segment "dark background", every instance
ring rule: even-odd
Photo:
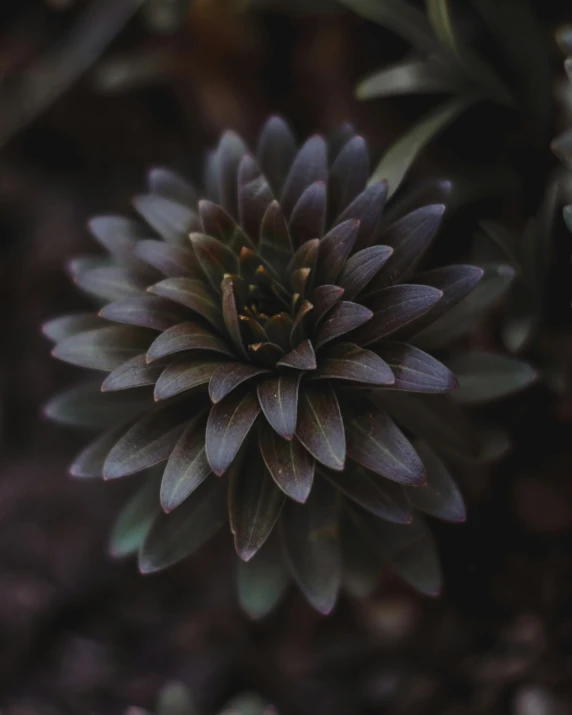
[[[327,132],[350,119],[369,141],[374,158],[435,100],[429,97],[358,103],[353,97],[354,84],[366,73],[401,56],[408,46],[391,33],[349,14],[283,14],[270,9],[247,16],[195,7],[179,31],[166,37],[149,31],[139,16],[129,23],[90,70],[32,122],[9,125],[22,74],[75,23],[81,8],[57,10],[42,2],[3,0],[0,10],[0,184],[1,427],[0,480],[0,705],[3,715],[50,715],[54,713],[120,714],[130,703],[151,708],[161,684],[176,678],[189,684],[207,714],[241,689],[256,689],[286,715],[394,713],[556,715],[572,712],[572,414],[570,306],[570,236],[559,222],[554,237],[541,330],[529,355],[545,377],[535,388],[494,410],[494,416],[513,436],[513,452],[478,481],[466,486],[470,520],[460,527],[434,524],[443,558],[445,594],[435,601],[420,597],[387,575],[375,596],[363,604],[343,599],[330,619],[318,616],[294,592],[264,624],[251,623],[235,606],[232,584],[233,563],[220,539],[169,573],[140,577],[133,562],[114,563],[105,555],[108,529],[130,485],[74,481],[66,475],[67,465],[84,442],[83,436],[44,421],[40,407],[56,390],[73,382],[77,371],[52,360],[39,328],[47,318],[89,306],[65,276],[65,264],[72,256],[96,250],[85,228],[87,218],[97,212],[130,212],[130,198],[143,188],[144,170],[164,163],[199,181],[204,153],[225,127],[239,130],[252,144],[266,115],[277,111],[287,117],[300,137],[317,130]],[[466,255],[479,217],[506,219],[517,232],[541,202],[542,190],[557,161],[525,117],[486,103],[464,115],[416,164],[413,177],[446,176],[453,162],[477,170],[500,157],[523,179],[518,193],[481,201],[456,211],[439,240],[437,251],[453,259]],[[134,63],[151,56],[155,74],[136,85],[105,91],[105,68],[118,57]],[[557,24],[569,19],[556,2],[537,2],[536,9],[550,39]],[[554,78],[560,74],[561,59],[554,43]],[[556,109],[551,129],[559,127]]]

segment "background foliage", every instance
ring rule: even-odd
[[[288,115],[299,136],[330,131],[349,118],[368,139],[375,157],[439,104],[439,96],[385,97],[365,102],[354,95],[363,78],[408,56],[413,46],[390,27],[326,2],[301,8],[265,0],[247,11],[243,4],[198,0],[167,30],[149,22],[153,4],[96,3],[99,9],[126,13],[112,22],[81,19],[88,3],[4,2],[0,10],[0,269],[5,321],[2,356],[2,452],[0,468],[0,705],[5,713],[121,713],[131,703],[152,710],[162,684],[175,678],[189,684],[204,712],[216,712],[237,692],[254,689],[282,713],[477,713],[566,713],[571,699],[572,506],[570,429],[572,418],[570,307],[570,235],[560,217],[561,198],[556,201],[553,232],[541,231],[542,261],[528,224],[540,211],[558,161],[549,150],[549,140],[572,123],[566,102],[509,106],[493,97],[472,105],[422,151],[406,179],[454,178],[459,189],[436,248],[435,260],[492,255],[502,226],[501,251],[523,251],[541,279],[543,301],[534,300],[536,328],[519,349],[541,367],[545,379],[531,391],[494,410],[494,417],[510,434],[514,450],[486,476],[467,480],[468,522],[464,526],[434,525],[444,561],[445,594],[438,602],[421,598],[388,577],[365,605],[346,600],[324,621],[293,593],[278,613],[259,626],[240,614],[231,595],[232,568],[216,540],[193,560],[159,577],[141,578],[131,563],[110,563],[105,554],[108,529],[130,486],[77,483],[63,475],[83,441],[43,421],[39,406],[76,376],[51,360],[38,326],[53,314],[86,309],[61,269],[70,257],[94,248],[85,228],[85,217],[104,210],[126,211],[148,165],[166,164],[198,179],[203,152],[229,125],[252,141],[270,111]],[[548,55],[518,50],[524,86],[568,97],[554,30],[571,19],[555,1],[529,3]],[[501,314],[478,333],[476,347],[498,345],[506,334]],[[494,48],[511,49],[521,29],[506,22]],[[549,77],[538,84],[527,81],[540,67]],[[487,41],[494,67],[506,67]],[[106,31],[87,42],[83,32]]]

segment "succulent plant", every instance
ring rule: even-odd
[[[190,690],[182,684],[177,682],[173,682],[166,685],[159,693],[155,710],[156,715],[200,715],[201,712],[195,703]],[[218,715],[278,715],[275,708],[266,704],[259,695],[252,693],[245,693],[235,697],[224,706]],[[124,715],[151,715],[147,711],[137,707],[130,707]]]
[[[342,584],[353,594],[367,593],[378,581],[381,562],[387,562],[412,586],[432,595],[440,590],[440,572],[434,545],[419,511],[455,522],[465,519],[463,500],[447,466],[479,455],[480,437],[457,403],[475,404],[519,390],[534,380],[534,371],[514,358],[482,352],[443,353],[444,345],[462,339],[510,284],[513,271],[503,264],[450,266],[419,272],[418,266],[438,229],[445,206],[423,205],[400,217],[383,212],[388,187],[383,181],[368,184],[369,164],[366,142],[346,126],[329,144],[320,136],[311,136],[298,151],[291,131],[280,118],[270,118],[262,132],[255,158],[237,135],[228,131],[207,161],[205,198],[198,201],[192,186],[163,168],[149,172],[149,192],[133,201],[145,223],[111,215],[92,219],[89,229],[108,254],[74,260],[70,269],[78,286],[104,304],[99,312],[58,318],[45,325],[45,334],[56,343],[52,355],[73,365],[109,373],[52,400],[46,414],[62,422],[107,429],[71,465],[72,475],[112,480],[150,469],[150,474],[121,515],[112,537],[112,551],[119,556],[139,551],[139,569],[146,574],[170,566],[192,553],[229,522],[239,558],[239,595],[244,608],[255,617],[265,614],[275,605],[292,576],[315,609],[328,614]]]

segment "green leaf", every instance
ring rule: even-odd
[[[146,356],[143,354],[135,357],[122,364],[110,373],[104,381],[101,387],[102,392],[109,392],[128,389],[145,386],[154,385],[165,368],[165,364],[163,363],[152,365],[148,365],[146,361]]]
[[[149,363],[180,352],[195,350],[201,350],[218,353],[231,357],[234,356],[227,343],[211,331],[198,323],[190,321],[171,327],[157,337],[149,348],[146,358]]]
[[[202,412],[190,422],[175,446],[170,456],[164,471],[161,484],[160,499],[163,510],[168,513],[184,502],[188,497],[212,472],[206,456],[205,441],[206,412]]]
[[[389,416],[381,408],[372,406],[368,410],[360,409],[351,419],[346,421],[347,443],[348,456],[352,459],[375,473],[401,484],[412,485],[420,485],[425,483],[426,477],[422,462],[408,440]]]
[[[76,334],[59,342],[52,351],[52,356],[56,358],[81,367],[110,372],[131,358],[147,350],[154,337],[154,333],[142,328],[127,326],[110,326]]]
[[[155,401],[164,400],[197,387],[208,384],[216,370],[227,363],[222,361],[200,356],[193,355],[189,357],[184,357],[164,369],[155,386],[154,395]]]
[[[43,324],[42,329],[43,334],[53,343],[57,343],[76,334],[90,331],[105,326],[104,322],[96,314],[90,313],[81,313],[83,314],[68,315],[62,316],[51,320]]]
[[[217,476],[221,475],[229,468],[253,425],[260,411],[259,405],[255,395],[250,392],[245,394],[234,392],[212,407],[209,415],[206,432],[206,447],[207,457],[213,471]]]
[[[289,579],[283,563],[279,540],[274,531],[261,548],[251,560],[247,562],[240,560],[238,566],[238,595],[241,608],[253,619],[261,619],[275,608],[282,596],[288,584]]]
[[[359,467],[355,469],[348,469],[338,473],[322,472],[334,486],[367,511],[380,518],[399,523],[409,523],[412,519],[412,512],[403,488],[368,470]]]
[[[343,566],[342,576],[344,589],[352,596],[362,599],[371,596],[380,580],[382,569],[382,563],[380,557],[372,544],[371,539],[366,537],[356,522],[361,516],[353,510],[343,509],[341,519],[341,546]]]
[[[104,429],[133,418],[152,405],[150,398],[139,395],[105,394],[101,392],[100,382],[89,381],[76,386],[57,395],[48,402],[44,409],[45,416],[59,423],[71,426],[83,428]]]
[[[471,96],[460,96],[451,100],[426,116],[393,144],[383,157],[369,180],[370,184],[386,179],[389,187],[388,197],[392,196],[397,190],[420,152],[449,124],[469,107],[476,99]]]
[[[221,310],[215,299],[202,281],[185,278],[169,278],[152,286],[147,290],[152,294],[168,298],[189,308],[204,318],[218,329],[224,329]]]
[[[504,398],[528,387],[536,381],[537,374],[532,367],[523,361],[509,356],[499,354],[480,352],[472,352],[457,355],[448,361],[448,365],[457,377],[460,386],[452,395],[456,402],[467,404],[479,404],[492,400]]]
[[[346,449],[346,442],[344,424],[335,392],[329,385],[325,385],[317,387],[306,387],[300,396],[299,415],[296,434],[299,440],[310,453],[325,466],[337,471],[343,470],[345,465]]]
[[[109,453],[122,435],[127,430],[128,425],[123,424],[105,432],[95,440],[90,443],[74,460],[70,468],[70,473],[73,477],[82,478],[91,478],[102,477],[104,464]]]
[[[272,531],[280,514],[285,497],[265,470],[264,464],[258,455],[250,454],[244,467],[236,469],[231,476],[229,491],[229,509],[230,525],[234,538],[236,552],[242,560],[249,561],[263,545]]]
[[[314,460],[297,439],[286,440],[281,437],[266,423],[262,422],[259,429],[259,447],[267,468],[277,485],[288,497],[300,503],[304,503],[308,499],[313,482],[315,465]]]
[[[103,472],[104,479],[117,479],[143,470],[165,461],[169,456],[185,427],[188,412],[177,405],[157,409],[143,417],[132,426],[115,445],[105,460]]]
[[[109,549],[112,556],[116,558],[121,558],[129,556],[137,552],[145,539],[154,521],[160,515],[160,509],[158,497],[158,481],[155,477],[151,477],[139,488],[122,509],[113,527],[110,538]]]
[[[273,378],[263,380],[258,383],[257,389],[258,399],[263,412],[269,424],[280,436],[287,440],[291,440],[294,436],[296,431],[298,404],[298,393],[301,375],[283,375]]]
[[[424,442],[417,442],[414,447],[422,460],[427,474],[427,483],[424,487],[407,488],[406,492],[410,502],[414,508],[431,515],[452,522],[461,522],[466,520],[466,512],[462,496],[447,467],[437,454]]]
[[[377,71],[362,80],[356,89],[356,95],[359,100],[366,100],[381,97],[390,97],[398,95],[445,93],[458,90],[463,78],[451,67],[450,69],[429,59],[411,59],[399,62],[382,70]]]
[[[338,531],[338,508],[335,490],[322,480],[315,484],[306,504],[301,505],[289,500],[285,504],[283,516],[280,520],[281,534],[287,560],[293,576],[305,596],[313,607],[321,613],[329,614],[335,606],[341,581],[341,562]]]
[[[182,560],[196,551],[218,532],[227,519],[225,506],[227,485],[224,481],[210,477],[203,482],[178,509],[168,515],[160,514],[153,524],[143,543],[139,555],[139,570],[145,574],[152,573],[166,568]]]
[[[391,386],[395,381],[394,375],[388,364],[375,353],[361,348],[351,343],[342,343],[334,346],[323,356],[321,364],[313,379],[333,379],[382,386]]]
[[[157,715],[199,715],[199,712],[187,687],[179,683],[173,682],[163,687],[158,696],[157,709]]]

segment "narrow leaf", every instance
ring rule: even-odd
[[[462,496],[447,467],[426,442],[417,442],[415,447],[424,464],[427,476],[427,484],[419,488],[407,488],[406,492],[410,502],[414,508],[431,515],[452,522],[461,522],[466,520],[466,512]]]
[[[337,225],[349,219],[356,219],[360,221],[358,233],[355,244],[355,249],[359,250],[367,247],[377,242],[377,236],[387,195],[387,181],[375,182],[359,194],[340,215],[335,222]]]
[[[186,247],[161,241],[149,239],[139,241],[135,246],[133,251],[136,256],[168,277],[191,277],[197,279],[202,277],[201,272],[190,246]]]
[[[241,356],[246,358],[247,354],[242,337],[238,315],[233,280],[229,277],[225,277],[222,282],[221,286],[222,292],[222,310],[224,323],[230,338]]]
[[[306,188],[294,206],[288,225],[289,233],[295,245],[299,246],[312,239],[319,238],[323,235],[326,217],[326,184],[322,181],[317,181]]]
[[[206,415],[204,411],[190,422],[176,444],[170,456],[163,474],[160,492],[160,502],[163,510],[167,513],[180,506],[211,473],[211,469],[206,457],[205,442],[205,435]]]
[[[104,327],[105,323],[94,313],[81,313],[83,314],[67,315],[50,320],[42,325],[42,332],[52,343],[57,343],[71,336],[99,328]]]
[[[207,457],[214,473],[220,476],[229,468],[256,419],[260,411],[260,407],[256,398],[252,393],[241,394],[235,392],[226,397],[223,401],[213,406],[209,415],[206,432],[206,445]]]
[[[224,325],[221,312],[219,306],[203,282],[187,278],[169,278],[152,286],[147,290],[152,294],[168,298],[189,308],[219,329]]]
[[[383,157],[370,179],[370,184],[384,179],[388,181],[389,191],[388,196],[392,196],[397,190],[420,152],[449,124],[475,101],[474,97],[461,95],[442,105],[421,120],[393,144]]]
[[[124,363],[110,373],[104,381],[101,387],[102,392],[108,392],[128,389],[150,385],[154,385],[164,369],[165,364],[153,365],[148,365],[145,354],[134,357]]]
[[[126,476],[143,470],[158,464],[167,459],[185,427],[185,417],[179,406],[169,406],[154,411],[137,421],[123,436],[116,444],[110,452],[105,462],[103,473],[104,479],[114,479]]]
[[[343,470],[345,465],[346,451],[346,442],[344,426],[336,394],[328,384],[320,387],[307,387],[300,396],[299,416],[296,434],[299,440],[316,459],[327,467],[337,471]]]
[[[315,135],[307,140],[294,159],[284,184],[281,202],[282,208],[287,218],[289,218],[296,203],[308,186],[317,181],[326,182],[328,177],[327,158],[327,149],[325,141],[321,136]]]
[[[321,613],[329,614],[335,606],[341,582],[341,562],[337,522],[337,507],[335,491],[321,479],[314,487],[307,503],[301,506],[292,501],[286,501],[283,516],[280,521],[282,540],[287,560],[291,571],[300,588],[312,606]]]
[[[315,464],[314,460],[297,439],[286,440],[281,437],[265,423],[261,422],[259,430],[259,447],[268,470],[279,488],[289,497],[302,504],[307,500],[313,483]]]
[[[139,555],[139,568],[142,573],[152,573],[168,567],[180,561],[197,550],[218,532],[226,520],[225,502],[226,498],[226,484],[218,479],[211,478],[204,481],[179,508],[169,515],[162,514],[156,519],[141,548]]]
[[[366,142],[361,136],[356,136],[348,141],[337,157],[330,171],[328,190],[328,196],[330,204],[330,212],[333,218],[337,217],[364,189],[369,176],[369,160]]]
[[[198,223],[198,218],[194,212],[186,206],[179,203],[158,195],[147,194],[135,197],[133,201],[136,210],[155,231],[166,241],[184,246],[187,242],[189,232],[196,228]]]
[[[226,363],[222,361],[201,356],[184,357],[169,365],[162,372],[155,386],[154,397],[156,401],[164,400],[191,389],[208,384],[217,369]]]
[[[361,348],[351,343],[343,343],[333,347],[323,356],[320,366],[315,375],[315,379],[328,379],[343,380],[380,386],[392,386],[395,382],[395,377],[389,365],[375,353]]]
[[[52,352],[53,357],[81,367],[110,372],[129,359],[147,350],[154,336],[153,332],[141,328],[126,326],[114,326],[100,328],[77,334],[65,339],[56,345]]]
[[[454,374],[446,367],[430,355],[411,345],[388,341],[383,341],[376,349],[376,353],[389,365],[395,377],[393,389],[412,392],[435,393],[447,392],[457,387],[458,383]]]
[[[238,173],[238,196],[240,224],[256,245],[258,241],[262,220],[268,206],[273,200],[273,193],[266,179],[256,161],[249,155],[245,155],[240,162]]]
[[[377,71],[360,81],[356,89],[356,95],[358,99],[365,100],[381,97],[389,97],[399,95],[444,93],[456,91],[463,80],[455,70],[448,71],[445,66],[426,59],[411,59],[396,63],[380,71]]]
[[[388,336],[406,326],[425,314],[443,298],[443,294],[439,289],[429,286],[401,284],[380,290],[370,297],[368,303],[372,309],[372,316],[368,323],[352,335],[352,340],[361,345],[370,345]]]
[[[249,460],[248,468],[238,469],[231,476],[229,492],[229,513],[231,530],[234,536],[235,548],[238,555],[243,561],[249,561],[262,546],[270,534],[278,518],[284,502],[284,495],[277,487],[266,471],[262,460],[256,458]]]
[[[163,331],[181,322],[188,312],[183,306],[165,298],[149,295],[123,299],[107,304],[99,313],[100,317],[110,321],[147,328],[159,331]]]
[[[212,374],[209,385],[209,395],[212,402],[217,403],[223,399],[242,383],[257,376],[268,372],[268,370],[256,366],[243,363],[234,362],[230,362],[222,365]]]
[[[233,357],[233,353],[225,341],[220,338],[211,331],[198,323],[192,322],[184,322],[170,328],[157,337],[149,348],[146,358],[149,363],[180,352],[192,350],[203,350]]]
[[[335,304],[336,305],[344,294],[344,289],[336,285],[321,285],[316,288],[313,295],[312,300],[314,307],[314,320],[317,324]]]
[[[317,366],[315,353],[312,344],[310,340],[305,340],[277,362],[277,366],[288,367],[299,370],[314,370]]]
[[[202,268],[204,273],[215,290],[219,293],[222,279],[228,274],[237,274],[239,269],[237,257],[229,248],[220,241],[210,236],[198,233],[192,233],[190,238],[195,254]]]
[[[348,456],[366,468],[391,480],[402,484],[417,485],[424,484],[426,476],[422,462],[408,440],[389,416],[382,410],[373,406],[366,412],[361,411],[346,423],[348,444]]]
[[[506,397],[522,390],[533,384],[537,378],[537,374],[532,367],[522,360],[505,355],[481,352],[472,352],[457,355],[448,361],[449,366],[458,379],[459,387],[452,395],[456,402],[467,404],[478,404]]]
[[[321,284],[330,284],[335,283],[345,265],[355,243],[358,233],[360,224],[358,219],[349,219],[349,220],[339,224],[326,234],[321,240],[319,246],[319,251],[317,279]]]
[[[265,416],[272,428],[282,437],[287,440],[291,440],[296,432],[298,401],[298,393],[301,375],[284,375],[260,381],[257,387],[258,400]]]
[[[268,179],[276,196],[282,191],[285,180],[296,154],[296,142],[289,127],[282,118],[274,116],[267,121],[261,133],[257,151],[257,156],[264,174]]]
[[[328,314],[320,326],[318,330],[315,342],[316,347],[318,348],[329,342],[358,328],[368,322],[373,317],[373,312],[364,306],[354,303],[346,301],[340,301]]]
[[[93,478],[102,477],[104,463],[109,453],[127,428],[124,423],[105,432],[87,446],[74,460],[70,468],[70,473],[73,477],[82,478]]]
[[[344,289],[344,294],[347,299],[352,300],[369,284],[380,271],[393,252],[393,248],[383,245],[376,245],[361,250],[351,256],[345,265],[338,281],[339,286]]]

